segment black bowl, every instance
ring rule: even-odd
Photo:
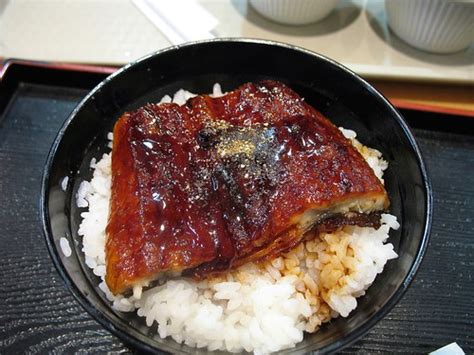
[[[386,186],[392,202],[391,213],[396,214],[402,228],[391,233],[390,240],[399,255],[398,259],[390,261],[369,290],[359,301],[359,307],[347,318],[337,318],[321,328],[319,332],[308,336],[288,353],[316,350],[327,352],[338,350],[362,336],[398,302],[413,279],[427,246],[431,224],[432,204],[431,188],[419,149],[403,118],[386,99],[364,80],[338,63],[307,50],[274,42],[240,39],[223,39],[192,43],[163,50],[128,65],[106,79],[88,94],[72,113],[59,132],[50,152],[44,172],[41,200],[41,213],[45,236],[54,263],[66,284],[81,305],[105,327],[136,348],[150,351],[191,352],[196,350],[180,345],[169,339],[160,339],[138,316],[114,311],[98,287],[98,278],[85,266],[81,240],[77,234],[81,211],[75,206],[74,197],[81,180],[92,178],[88,165],[92,157],[100,157],[107,147],[107,132],[111,131],[115,120],[124,112],[158,100],[163,96],[183,88],[198,93],[210,92],[215,81],[221,83],[224,90],[230,90],[245,82],[271,78],[286,83],[337,125],[355,130],[363,143],[381,151],[390,164],[385,176]],[[65,236],[73,247],[73,254],[66,259],[60,250],[59,240]],[[60,182],[65,175],[70,177],[66,192],[61,191]]]

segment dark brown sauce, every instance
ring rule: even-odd
[[[199,96],[189,100],[183,107],[173,104],[150,105],[122,117],[115,127],[112,169],[113,173],[111,211],[108,228],[107,256],[114,264],[108,263],[108,281],[115,290],[137,278],[163,270],[181,270],[203,265],[200,269],[203,273],[230,268],[239,259],[260,252],[292,225],[291,218],[314,206],[328,204],[347,195],[371,192],[384,193],[383,188],[363,159],[335,127],[291,90],[280,83],[268,81],[257,85],[249,84],[221,98]],[[129,199],[130,206],[121,201]],[[288,245],[295,242],[288,237]],[[123,163],[124,158],[133,162]]]

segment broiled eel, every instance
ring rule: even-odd
[[[257,84],[248,83],[218,99],[203,94],[190,99],[182,106],[173,103],[149,104],[133,112],[123,114],[115,125],[112,155],[112,191],[106,243],[107,284],[112,293],[120,293],[140,282],[153,279],[164,273],[183,273],[200,277],[228,270],[250,261],[257,261],[272,257],[297,245],[311,228],[334,230],[345,224],[377,226],[378,218],[373,213],[388,208],[389,202],[385,189],[363,158],[335,126],[288,87],[276,81],[264,81]]]

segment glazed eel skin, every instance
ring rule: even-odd
[[[190,99],[182,106],[172,103],[149,104],[135,111],[123,114],[115,124],[112,157],[112,190],[106,242],[106,283],[114,294],[121,293],[142,282],[155,279],[161,275],[180,274],[201,277],[226,271],[251,261],[259,261],[274,257],[300,243],[308,230],[331,231],[347,224],[378,227],[380,212],[389,207],[389,199],[383,186],[360,154],[332,123],[288,87],[277,81],[264,81],[257,83],[248,83],[217,99],[204,94]]]

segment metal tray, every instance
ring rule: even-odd
[[[59,128],[75,106],[88,91],[102,80],[113,69],[78,66],[51,66],[43,64],[12,63],[4,70],[0,84],[0,345],[0,353],[44,352],[132,352],[121,341],[107,332],[82,309],[63,285],[50,260],[41,232],[38,211],[41,174],[48,151]],[[455,340],[468,354],[474,352],[474,339],[472,332],[474,325],[474,285],[472,281],[474,266],[474,226],[473,222],[474,196],[474,119],[415,111],[401,111],[412,127],[423,152],[432,181],[434,193],[434,217],[431,241],[426,257],[412,286],[399,304],[363,338],[342,353],[427,353]]]

